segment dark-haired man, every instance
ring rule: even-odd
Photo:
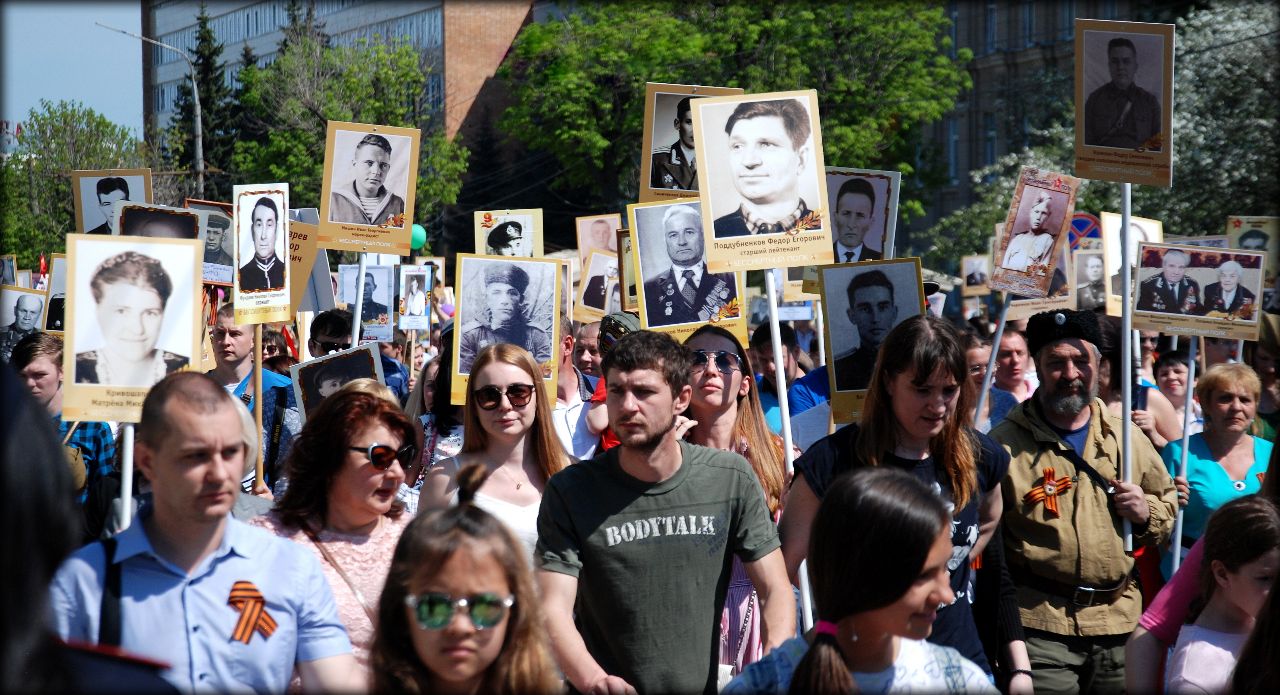
[[[811,165],[810,124],[808,110],[795,99],[784,99],[740,103],[725,124],[729,153],[727,165],[733,185],[742,198],[738,209],[715,220],[714,233],[716,238],[757,234],[772,234],[788,232],[811,211],[799,195],[800,175]]]
[[[494,263],[485,266],[483,276],[485,287],[485,310],[481,315],[486,322],[466,330],[459,339],[458,368],[460,373],[469,373],[471,365],[480,350],[492,343],[510,343],[524,348],[529,351],[537,363],[543,364],[553,359],[553,350],[550,336],[546,331],[528,324],[524,295],[529,283],[529,275],[518,265]]]
[[[865,246],[866,236],[870,229],[874,219],[875,201],[876,193],[870,182],[862,178],[849,178],[841,185],[836,197],[836,211],[833,221],[835,228],[835,257],[837,262],[855,262],[869,260],[881,260],[882,253]]]
[[[388,138],[371,133],[364,136],[357,145],[351,161],[352,182],[345,186],[335,186],[330,199],[329,219],[334,222],[368,225],[382,224],[406,211],[404,200],[386,188],[384,182],[391,165],[392,148]]]
[[[865,390],[869,384],[881,343],[898,321],[898,314],[892,282],[880,270],[872,270],[856,275],[847,288],[848,303],[847,318],[856,327],[859,337],[859,344],[857,349],[837,357],[834,364],[837,390]]]
[[[684,97],[677,103],[676,114],[673,124],[678,135],[677,140],[670,147],[651,152],[650,188],[697,191],[696,164],[694,142],[694,131],[691,115],[690,97]]]
[[[687,409],[692,393],[688,380],[692,367],[690,353],[666,334],[643,331],[622,337],[604,357],[609,421],[621,444],[594,459],[564,469],[548,481],[539,513],[537,550],[538,578],[557,661],[569,684],[578,692],[716,693],[720,622],[733,555],[742,560],[758,594],[762,644],[767,652],[795,634],[795,604],[781,556],[779,542],[753,470],[741,456],[689,444],[677,434],[676,418]]]
[[[1139,64],[1136,48],[1130,38],[1118,37],[1110,40],[1107,45],[1108,67],[1111,80],[1090,94],[1085,103],[1085,134],[1085,145],[1131,149],[1142,147],[1149,151],[1161,151],[1161,108],[1155,96],[1133,83]]]
[[[96,198],[101,212],[105,220],[102,224],[87,231],[88,234],[113,235],[115,221],[113,205],[118,200],[130,200],[130,193],[127,180],[121,177],[105,177],[98,180],[95,185]]]
[[[269,196],[264,195],[257,200],[252,208],[250,232],[255,255],[239,268],[240,291],[254,291],[283,289],[285,282],[285,263],[276,253],[277,225],[279,218],[279,208],[275,201]]]
[[[750,336],[750,347],[758,359],[757,365],[761,373],[757,380],[759,400],[768,426],[775,434],[781,434],[782,415],[777,394],[780,388],[789,390],[793,383],[803,374],[799,365],[800,349],[795,331],[785,323],[779,324],[779,336],[784,352],[783,365],[784,373],[781,386],[775,369],[774,352],[770,324],[765,321]]]

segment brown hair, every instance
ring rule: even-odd
[[[470,373],[474,379],[484,367],[494,363],[514,365],[519,368],[529,376],[534,387],[534,421],[527,436],[532,447],[532,452],[545,481],[568,464],[567,456],[554,430],[549,399],[541,374],[541,370],[531,354],[523,348],[509,343],[497,343],[485,347],[477,355],[472,365]],[[478,407],[474,402],[472,392],[468,391],[463,411],[463,442],[461,453],[484,452],[488,445],[488,435],[479,421]]]
[[[1251,494],[1227,502],[1213,512],[1206,525],[1203,537],[1204,552],[1199,570],[1200,595],[1192,605],[1188,618],[1193,621],[1213,596],[1218,585],[1213,570],[1214,561],[1219,562],[1227,571],[1236,572],[1244,565],[1280,546],[1280,512],[1273,501],[1261,495]]]
[[[785,461],[784,452],[767,425],[760,402],[756,384],[752,383],[746,395],[737,397],[737,409],[733,432],[735,442],[744,441],[747,447],[746,458],[752,467],[763,490],[771,513],[776,513],[781,506],[785,475]],[[754,370],[749,357],[733,334],[721,327],[707,324],[694,331],[685,341],[685,345],[698,336],[708,334],[728,340],[734,347],[741,365],[741,373],[744,380],[753,378]]]
[[[889,383],[893,377],[911,371],[914,385],[924,385],[939,368],[954,377],[960,390],[954,410],[941,431],[930,443],[930,454],[946,473],[952,499],[957,509],[963,509],[974,496],[977,488],[977,442],[967,423],[975,405],[976,390],[968,376],[965,342],[953,326],[942,319],[928,315],[920,315],[903,320],[890,332],[881,345],[864,404],[856,446],[857,455],[870,466],[878,466],[895,448],[900,427],[892,410]]]
[[[559,693],[561,689],[550,654],[544,621],[525,549],[499,520],[474,505],[474,496],[487,474],[481,464],[468,464],[457,473],[459,505],[419,516],[408,524],[397,545],[379,602],[377,627],[371,650],[372,689],[376,692],[424,693],[431,689],[432,676],[415,651],[411,631],[418,628],[410,624],[404,602],[412,579],[437,572],[458,551],[487,552],[502,568],[516,600],[511,609],[501,652],[484,674],[478,693]]]
[[[290,484],[274,509],[286,526],[317,531],[311,524],[318,523],[323,526],[327,519],[330,488],[345,463],[347,447],[360,428],[372,423],[380,423],[401,437],[402,445],[418,442],[414,427],[398,406],[377,396],[352,390],[338,391],[324,399],[307,420],[291,449],[284,467]],[[397,500],[386,515],[396,519],[404,510],[403,503]]]
[[[10,363],[16,372],[24,369],[39,357],[46,357],[50,359],[58,370],[62,369],[64,343],[59,337],[39,331],[35,331],[19,340],[12,350]]]

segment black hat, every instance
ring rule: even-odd
[[[1101,346],[1102,338],[1096,313],[1092,311],[1057,310],[1035,314],[1028,321],[1026,335],[1029,353],[1034,358],[1042,348],[1055,342],[1066,339],[1077,338],[1097,346]]]

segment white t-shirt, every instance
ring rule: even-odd
[[[594,406],[590,403],[582,401],[577,392],[573,390],[570,395],[574,402],[566,405],[557,402],[552,411],[552,418],[555,431],[566,453],[581,460],[587,460],[594,456],[601,437],[591,434],[587,421],[587,412]]]
[[[1166,693],[1217,693],[1230,691],[1231,676],[1242,648],[1247,638],[1248,633],[1226,633],[1210,630],[1193,624],[1182,627],[1166,669]]]

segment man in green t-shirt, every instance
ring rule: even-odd
[[[681,345],[665,334],[643,331],[623,337],[606,355],[601,367],[608,383],[607,405],[610,425],[621,445],[591,460],[568,467],[550,478],[538,516],[538,576],[557,662],[572,688],[583,693],[716,693],[720,620],[734,554],[741,559],[759,595],[762,639],[766,652],[795,634],[795,603],[763,494],[750,465],[739,455],[688,444],[678,437],[674,422],[690,403],[691,357]]]

